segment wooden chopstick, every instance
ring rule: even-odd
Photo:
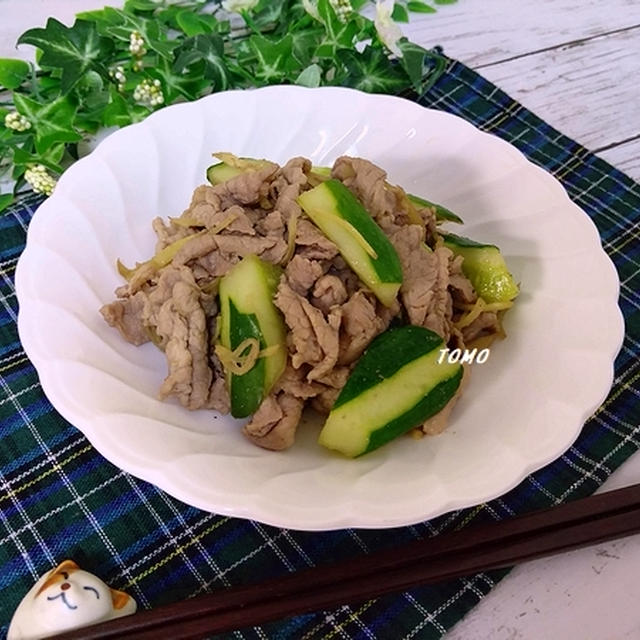
[[[165,637],[180,640],[196,638],[349,603],[355,603],[417,586],[513,565],[540,557],[559,553],[640,532],[640,484],[592,496],[496,523],[471,527],[354,558],[334,565],[320,566],[256,584],[227,589],[68,633],[59,637],[87,639],[126,638],[137,640]]]

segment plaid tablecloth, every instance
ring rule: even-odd
[[[13,278],[29,222],[39,200],[25,200],[0,218],[0,623],[3,636],[15,607],[39,575],[66,558],[71,558],[109,583],[132,594],[143,609],[225,587],[250,582],[433,535],[481,521],[491,521],[592,493],[640,444],[640,185],[558,132],[480,76],[458,62],[450,61],[446,71],[420,103],[453,113],[515,144],[527,157],[555,175],[598,226],[604,248],[617,266],[622,284],[620,302],[627,328],[625,343],[616,362],[614,387],[605,403],[586,424],[577,442],[558,460],[525,479],[516,489],[491,502],[413,526],[389,530],[342,530],[320,534],[283,530],[258,523],[210,514],[185,505],[156,488],[117,469],[96,452],[80,432],[58,415],[42,392],[35,369],[22,351],[16,328],[18,308]],[[229,637],[309,640],[337,638],[438,638],[478,602],[507,571],[486,573],[379,599],[236,632]]]

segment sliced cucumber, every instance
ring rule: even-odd
[[[245,172],[245,170],[234,167],[222,162],[209,166],[206,173],[208,181],[214,186],[220,184]]]
[[[225,366],[227,384],[231,400],[231,412],[234,417],[245,417],[255,412],[264,398],[284,371],[286,363],[286,329],[282,316],[272,301],[282,272],[279,268],[263,261],[254,255],[249,255],[239,262],[221,279],[219,288],[220,302],[220,343],[226,353],[232,352],[245,343],[249,351],[249,341],[257,341],[260,350],[268,350],[266,355],[254,358],[253,366],[246,372],[240,375],[233,373],[229,366]],[[247,355],[245,351],[235,356]]]
[[[298,196],[298,202],[305,212],[330,240],[336,244],[342,256],[358,276],[374,293],[385,306],[391,306],[402,283],[402,268],[397,253],[387,237],[352,192],[338,180],[331,179]]]
[[[463,220],[459,216],[443,206],[412,194],[407,194],[407,196],[414,205],[422,208],[433,207],[435,210],[436,216],[436,220],[443,222],[446,221],[453,222],[459,224],[463,224]]]
[[[504,259],[498,247],[494,245],[480,243],[465,237],[452,234],[442,234],[445,245],[457,255],[463,256],[462,271],[471,282],[478,295],[487,303],[500,302],[508,302],[514,299],[519,293],[519,288],[508,269]]]
[[[214,186],[236,177],[248,171],[259,169],[272,164],[266,160],[262,160],[247,158],[238,158],[235,165],[224,161],[212,165],[208,167],[206,173],[208,181]]]
[[[417,426],[440,411],[455,394],[460,384],[463,370],[460,364],[451,364],[445,359],[442,363],[438,362],[444,343],[440,336],[426,328],[411,325],[389,330],[377,337],[357,363],[335,403],[319,436],[319,444],[350,457],[356,457],[375,449]]]

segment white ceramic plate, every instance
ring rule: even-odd
[[[622,342],[623,325],[617,302],[619,283],[614,267],[601,248],[596,228],[552,176],[528,162],[516,148],[456,117],[394,97],[369,95],[338,88],[273,87],[259,90],[224,93],[161,110],[142,123],[114,133],[63,176],[53,196],[36,211],[16,276],[20,308],[19,331],[25,350],[37,368],[44,391],[58,411],[81,430],[108,460],[197,508],[296,529],[321,530],[345,527],[387,527],[410,524],[496,497],[566,450],[611,388],[613,360]],[[315,445],[316,427],[301,428],[295,447],[279,454],[259,449],[244,439],[235,420],[206,411],[190,412],[173,403],[157,401],[156,395],[165,374],[164,356],[150,344],[135,348],[104,322],[98,311],[121,282],[115,270],[116,257],[128,265],[153,255],[152,218],[182,213],[217,149],[283,162],[299,154],[325,166],[343,153],[365,157],[388,169],[391,181],[454,210],[465,219],[464,234],[500,246],[522,292],[507,318],[508,339],[494,346],[487,364],[475,365],[470,385],[455,409],[451,426],[443,435],[418,441],[406,437],[358,460],[345,460]]]

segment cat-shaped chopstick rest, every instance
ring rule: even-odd
[[[101,580],[92,574],[80,569],[76,563],[70,560],[65,560],[60,565],[43,575],[22,600],[14,614],[8,633],[7,640],[34,640],[130,614],[135,613],[137,606],[135,600],[125,593],[110,588]]]

